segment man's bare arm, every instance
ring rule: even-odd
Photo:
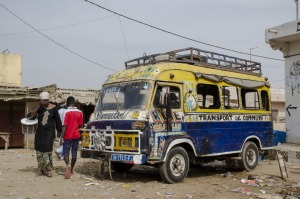
[[[39,102],[26,116],[26,118],[30,119],[31,118],[35,117],[37,114],[37,112],[41,105]]]

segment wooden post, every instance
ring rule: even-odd
[[[285,181],[287,181],[288,175],[285,163],[283,158],[281,154],[277,152],[277,158],[281,174],[282,179]]]
[[[7,150],[9,146],[9,141],[10,133],[4,132],[0,132],[0,136],[5,142],[5,150]]]

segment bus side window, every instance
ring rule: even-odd
[[[220,102],[218,86],[214,85],[204,84],[198,84],[197,87],[197,91],[198,105],[200,108],[213,109],[219,109],[220,107]]]
[[[222,89],[222,96],[224,104],[224,108],[227,109],[238,109],[239,107],[238,89],[236,87],[230,86],[223,86]]]
[[[256,110],[260,109],[259,98],[258,99],[258,94],[257,90],[251,89],[246,89],[242,88],[241,91],[242,104],[244,109],[251,110]]]
[[[170,88],[170,92],[169,97],[170,95],[171,108],[173,109],[177,109],[181,108],[180,97],[180,89],[177,87],[175,87],[171,86]]]
[[[180,95],[180,89],[178,87],[170,86],[170,92],[169,94],[171,106],[172,109],[177,109],[181,108]],[[163,103],[161,98],[162,86],[158,86],[156,90],[156,92],[154,96],[153,105],[154,108],[163,108]]]
[[[203,108],[204,108],[203,105],[203,95],[199,94],[197,94],[197,103],[198,107]]]
[[[261,91],[262,102],[262,106],[263,110],[269,111],[270,110],[269,103],[269,99],[268,92],[264,90]]]

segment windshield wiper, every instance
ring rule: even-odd
[[[115,97],[116,103],[117,112],[119,115],[119,104],[120,106],[118,99],[115,94],[116,93],[113,93],[114,99]]]
[[[101,115],[102,113],[103,107],[102,102],[103,100],[102,95],[101,93],[99,97],[100,103],[100,110],[99,108]]]

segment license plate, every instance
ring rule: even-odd
[[[111,157],[111,161],[118,161],[129,162],[133,162],[133,155],[129,155],[117,154],[112,154]]]

